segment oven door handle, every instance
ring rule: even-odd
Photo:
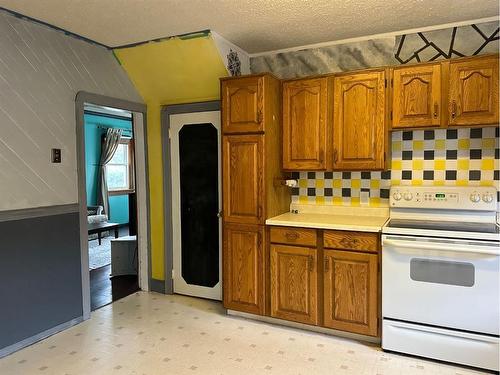
[[[493,255],[500,256],[500,251],[496,248],[491,249],[481,246],[476,246],[468,244],[453,243],[447,244],[439,243],[419,243],[412,241],[397,240],[393,240],[383,239],[383,246],[390,246],[396,248],[396,251],[398,248],[409,249],[417,249],[439,251],[450,251],[464,253],[475,253],[482,254]]]

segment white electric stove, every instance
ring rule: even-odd
[[[496,218],[497,208],[497,192],[495,188],[485,187],[392,187],[390,198],[390,219],[382,231],[382,349],[410,354],[498,371],[500,354],[500,307],[500,233]]]

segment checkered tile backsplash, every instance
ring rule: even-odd
[[[388,206],[389,190],[391,185],[466,186],[495,186],[499,188],[500,173],[499,168],[499,128],[490,127],[486,128],[476,128],[399,131],[392,133],[392,151],[391,170],[380,172],[294,172],[292,177],[299,180],[299,188],[292,188],[292,202],[356,206],[364,203],[374,206]],[[363,192],[368,193],[368,201],[361,202],[360,197]]]

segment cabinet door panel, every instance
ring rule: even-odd
[[[230,309],[258,314],[263,314],[264,305],[263,286],[264,275],[263,270],[263,241],[264,229],[260,226],[232,224],[224,224],[224,255],[223,260],[224,264],[223,275],[224,307]]]
[[[334,129],[333,133],[334,155],[333,169],[342,170],[374,170],[383,169],[385,165],[385,110],[386,106],[385,83],[385,71],[371,72],[340,76],[335,78],[334,99]]]
[[[326,327],[367,335],[378,336],[378,305],[377,301],[378,285],[377,268],[378,257],[374,254],[367,254],[333,250],[325,250],[324,293],[324,302],[325,306],[324,323]]]
[[[275,317],[298,322],[316,325],[318,324],[317,302],[317,261],[316,249],[291,246],[273,245],[271,247],[271,315]]]
[[[253,224],[258,224],[263,223],[263,141],[263,135],[236,135],[232,136],[223,136],[223,216],[225,222],[229,222]]]
[[[328,167],[326,163],[327,157],[326,153],[328,142],[328,136],[327,126],[329,126],[327,106],[327,78],[312,79],[284,82],[283,88],[283,168],[289,170],[324,170]]]
[[[478,58],[462,61],[450,61],[449,104],[449,125],[478,125],[497,124],[499,121],[499,97],[498,93],[499,87],[499,66],[498,57],[488,57],[484,58]]]
[[[394,129],[411,127],[432,126],[439,126],[441,115],[441,63],[431,65],[417,66],[396,68],[393,72],[393,115],[392,126]]]

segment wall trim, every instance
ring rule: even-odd
[[[21,341],[6,347],[0,349],[0,358],[2,358],[13,353],[33,344],[65,330],[82,322],[84,317],[79,317],[66,322],[61,324],[42,332],[38,334],[25,339]]]
[[[366,41],[376,39],[394,37],[406,34],[411,34],[421,32],[426,32],[449,28],[496,21],[500,20],[499,16],[490,17],[457,22],[430,26],[403,30],[392,32],[368,35],[357,37],[311,44],[287,48],[275,50],[272,50],[249,54],[250,58],[268,55],[272,55],[282,53],[325,47],[342,44]]]
[[[163,280],[159,280],[151,278],[150,283],[150,290],[153,292],[161,293],[162,294],[166,294],[165,291],[165,281]]]
[[[78,203],[73,203],[69,204],[37,207],[21,209],[9,210],[0,211],[0,222],[19,220],[41,217],[59,215],[70,213],[74,213],[79,211],[79,207]]]
[[[220,99],[215,101],[197,102],[193,103],[179,104],[163,106],[161,110],[161,135],[162,145],[163,173],[164,213],[164,269],[165,281],[164,294],[173,294],[173,283],[172,279],[173,259],[173,253],[171,250],[173,246],[172,211],[171,200],[166,198],[172,196],[172,191],[171,187],[172,181],[171,173],[170,142],[170,115],[198,112],[219,111],[221,107]]]

